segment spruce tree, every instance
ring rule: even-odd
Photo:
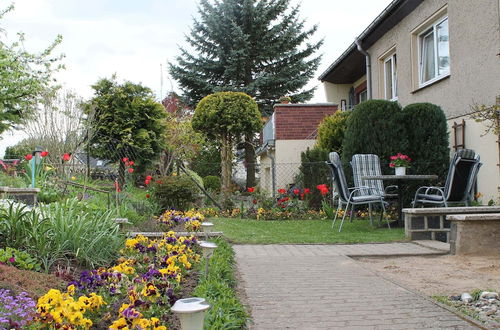
[[[321,57],[313,55],[321,47],[322,41],[309,43],[309,40],[317,30],[317,26],[307,29],[304,21],[298,18],[300,6],[291,6],[291,0],[224,0],[213,2],[206,0],[201,0],[199,7],[200,18],[195,20],[190,34],[185,38],[191,49],[181,48],[181,55],[176,58],[178,64],[171,64],[169,68],[173,78],[177,80],[183,91],[184,102],[194,107],[204,96],[221,91],[237,91],[246,93],[255,99],[263,116],[272,114],[273,106],[281,96],[289,95],[294,103],[308,101],[313,95],[314,89],[302,89],[314,75]],[[245,138],[245,161],[247,165],[247,188],[255,185],[255,164],[254,135],[248,132]]]

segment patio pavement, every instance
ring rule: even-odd
[[[246,303],[250,306],[253,322],[250,329],[420,329],[424,328],[439,329],[447,328],[456,329],[478,329],[475,326],[417,294],[377,275],[363,268],[349,256],[432,255],[446,253],[449,247],[446,243],[432,242],[408,243],[337,245],[234,245],[237,264],[242,280],[242,287],[246,296]]]

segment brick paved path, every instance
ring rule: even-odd
[[[364,269],[347,255],[435,254],[436,250],[431,249],[411,243],[394,243],[390,244],[329,245],[235,245],[236,259],[243,281],[243,285],[252,314],[253,322],[251,329],[393,329],[418,329],[427,328],[478,329],[454,314],[407,290]]]

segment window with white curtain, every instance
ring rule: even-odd
[[[424,86],[450,74],[449,34],[448,23],[448,17],[444,17],[437,21],[430,27],[419,35],[418,39],[419,45],[419,80],[420,86]]]
[[[395,53],[390,56],[384,59],[384,93],[385,99],[391,100],[393,101],[397,100],[397,58]]]

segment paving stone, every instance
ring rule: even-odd
[[[380,277],[358,265],[349,255],[413,255],[442,253],[434,248],[410,243],[393,243],[387,244],[332,245],[235,245],[236,261],[243,280],[242,285],[252,312],[253,324],[249,324],[250,329],[376,329],[418,329],[422,328],[441,329],[445,328],[462,329],[477,329],[476,327],[450,312],[412,292]]]

